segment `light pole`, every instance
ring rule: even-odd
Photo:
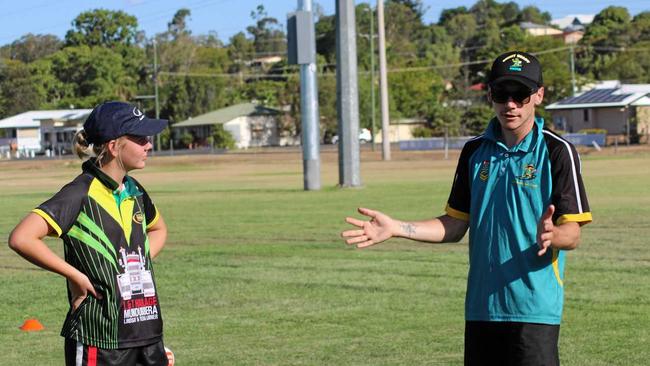
[[[375,118],[375,76],[374,53],[374,13],[372,8],[369,3],[368,8],[364,8],[364,11],[368,11],[370,14],[370,23],[369,38],[368,36],[370,47],[370,61],[371,91],[371,137],[372,151],[375,151],[375,127],[376,123]]]
[[[378,31],[379,39],[379,50],[380,72],[380,91],[381,105],[382,127],[382,156],[385,161],[391,160],[389,124],[389,106],[387,74],[387,68],[385,44],[384,10],[383,0],[377,0]]]
[[[153,40],[154,64],[154,85],[155,107],[155,113],[156,119],[160,119],[159,97],[158,86],[158,75],[157,52],[157,43],[155,37]],[[162,146],[161,145],[161,137],[159,132],[157,135],[157,139],[156,143],[157,151],[161,151]]]

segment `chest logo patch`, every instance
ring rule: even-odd
[[[536,174],[537,170],[534,166],[533,164],[526,164],[528,165],[524,166],[522,175],[518,177],[517,178],[521,180],[531,180],[535,178],[536,178]]]
[[[490,161],[488,160],[484,160],[481,166],[479,173],[479,177],[481,181],[487,181],[489,174]]]
[[[137,224],[142,224],[144,220],[144,215],[140,212],[136,212],[133,216],[133,221]]]

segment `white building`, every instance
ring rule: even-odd
[[[83,123],[92,110],[88,109],[70,109],[64,110],[29,111],[0,120],[0,130],[4,130],[5,138],[0,138],[0,152],[10,151],[25,155],[32,155],[36,153],[54,152],[71,151],[71,145],[75,132],[82,128]]]
[[[279,110],[266,107],[251,103],[243,103],[224,108],[201,115],[173,124],[171,127],[181,132],[190,132],[194,139],[194,144],[198,146],[206,145],[207,138],[212,135],[214,126],[219,123],[232,135],[236,143],[237,148],[286,145],[288,143],[279,137],[278,121],[283,112]]]

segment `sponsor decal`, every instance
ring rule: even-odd
[[[133,111],[133,115],[136,117],[138,117],[140,121],[144,119],[145,116],[144,115],[140,110],[135,107],[134,107]]]
[[[159,313],[156,292],[151,271],[146,269],[146,258],[142,254],[141,248],[139,246],[136,251],[127,252],[124,247],[119,249],[120,254],[119,265],[122,267],[123,273],[117,275],[117,282],[122,303],[123,319],[124,324],[130,324],[145,321],[154,320],[159,318]]]
[[[525,180],[530,180],[535,178],[536,176],[536,171],[537,171],[533,164],[528,164],[524,166],[524,167],[522,175],[518,177],[518,179]]]
[[[155,296],[148,298],[143,298],[127,300],[123,300],[122,304],[124,324],[131,324],[133,323],[158,319],[159,315],[157,297]]]
[[[522,71],[523,63],[523,62],[530,63],[530,60],[524,56],[519,54],[514,54],[504,58],[503,63],[509,60],[513,61],[509,68],[509,70],[514,71]]]
[[[525,164],[521,175],[516,177],[513,183],[522,186],[533,188],[537,188],[538,185],[532,181],[537,177],[537,170],[533,164]]]
[[[133,221],[137,224],[142,224],[142,223],[144,220],[144,216],[141,212],[137,211],[133,216]]]
[[[483,181],[487,181],[489,174],[490,161],[488,160],[484,160],[481,167],[479,174],[479,178]]]

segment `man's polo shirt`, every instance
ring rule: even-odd
[[[543,118],[536,119],[533,130],[517,145],[509,149],[501,140],[501,128],[498,120],[494,117],[484,134],[468,142],[462,150],[446,210],[448,215],[469,222],[469,269],[466,300],[466,321],[503,321],[560,324],[563,305],[563,289],[565,253],[554,248],[541,257],[537,255],[539,248],[536,239],[538,222],[550,204],[556,205],[553,220],[556,225],[571,221],[585,224],[592,220],[581,176],[581,163],[577,152],[571,144],[556,134],[544,128]]]
[[[65,260],[87,276],[97,292],[102,296],[101,300],[89,295],[77,309],[68,312],[61,332],[62,336],[76,340],[84,344],[106,349],[137,347],[154,343],[162,338],[162,320],[158,301],[149,249],[147,230],[156,223],[159,217],[157,210],[143,187],[133,178],[126,176],[121,186],[98,168],[92,159],[82,164],[83,172],[51,198],[32,211],[44,218],[64,243]],[[72,304],[71,294],[68,290],[69,300]]]

